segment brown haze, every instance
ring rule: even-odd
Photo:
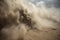
[[[43,3],[43,5],[40,6],[42,7],[38,7],[31,3],[26,2],[28,3],[23,2],[26,0],[0,0],[0,40],[60,40],[60,10],[59,12],[60,9],[54,8],[55,7],[50,8],[46,8]]]

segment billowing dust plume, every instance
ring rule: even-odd
[[[60,14],[58,13],[60,13],[59,9],[57,9],[54,7],[50,8],[46,8],[45,4],[40,5],[40,7],[38,7],[30,2],[29,3],[27,2],[23,2],[27,0],[0,0],[0,40],[24,40],[24,37],[26,33],[30,30],[34,29],[43,30],[45,28],[53,28],[54,30],[58,28],[59,30],[60,21]],[[58,32],[57,35],[59,32],[60,31],[58,30],[54,32]],[[55,33],[54,35],[56,35]]]

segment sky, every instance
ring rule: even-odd
[[[60,8],[60,0],[30,0],[28,1],[34,3],[34,4],[39,6],[42,2],[43,3],[48,7],[51,7]]]

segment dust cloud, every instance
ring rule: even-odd
[[[37,4],[37,5],[32,3],[32,2],[25,0],[0,0],[0,40],[60,40],[60,9],[58,4],[57,6],[58,3],[59,5],[58,1],[59,0],[55,1],[57,0],[50,1],[48,1],[46,0],[47,1],[42,0],[38,3]],[[56,5],[55,4],[56,2]]]

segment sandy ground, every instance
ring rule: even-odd
[[[53,28],[44,28],[41,30],[29,30],[25,36],[25,40],[60,40],[60,33],[58,31],[58,27],[57,29]],[[60,28],[59,27],[59,29],[60,29]],[[59,34],[58,35],[58,33],[59,33]]]

